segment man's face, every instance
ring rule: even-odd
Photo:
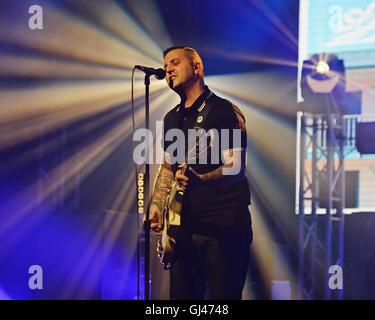
[[[191,61],[186,57],[184,49],[176,49],[167,53],[164,59],[164,68],[166,72],[166,80],[169,86],[174,90],[181,86],[183,87],[195,78],[194,74],[194,70]]]

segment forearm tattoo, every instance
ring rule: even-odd
[[[243,176],[245,167],[241,166],[241,169],[239,173],[234,175],[224,175],[223,172],[223,168],[231,168],[233,165],[233,161],[230,163],[228,163],[221,166],[216,169],[205,174],[200,175],[201,180],[205,182],[212,182],[217,181],[219,180],[223,182],[230,183],[234,182],[238,180]],[[233,158],[233,150],[228,150],[228,155]],[[245,162],[239,159],[238,157],[236,161],[240,161],[241,165]]]
[[[168,189],[170,189],[171,185],[174,180],[174,177],[172,172],[168,170],[165,169],[161,166],[158,173],[154,183],[154,186],[152,196],[152,200],[151,205],[155,205],[159,210],[161,210],[163,206],[168,193]]]
[[[223,167],[230,167],[230,165],[223,165],[214,170],[207,173],[201,175],[201,179],[205,182],[209,182],[221,179],[224,177],[228,179],[232,178],[230,177],[232,176],[224,176],[223,173]]]
[[[207,181],[213,181],[218,179],[222,177],[222,167],[220,167],[212,171],[205,174],[202,174],[201,177],[202,181],[206,182]]]

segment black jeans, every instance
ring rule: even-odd
[[[252,241],[252,231],[251,226],[244,226],[235,232],[218,237],[196,234],[185,234],[179,237],[177,244],[176,251],[175,260],[170,269],[170,299],[175,300],[202,300],[205,296],[205,289],[207,283],[209,291],[209,298],[215,300],[241,300],[247,273],[249,256],[249,248]]]

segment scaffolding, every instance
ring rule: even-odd
[[[345,190],[344,169],[345,125],[344,116],[330,113],[324,114],[315,114],[303,112],[298,112],[297,117],[296,202],[296,213],[299,217],[299,224],[298,299],[343,299],[343,289],[331,290],[329,284],[331,264],[343,267],[344,249],[344,217],[343,213]]]

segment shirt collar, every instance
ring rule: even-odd
[[[193,113],[197,112],[197,111],[201,106],[205,100],[206,100],[210,93],[211,92],[207,85],[204,88],[204,92],[197,98],[191,107],[187,108],[183,107],[183,103],[181,100],[180,105],[177,111],[178,111],[190,114]]]

